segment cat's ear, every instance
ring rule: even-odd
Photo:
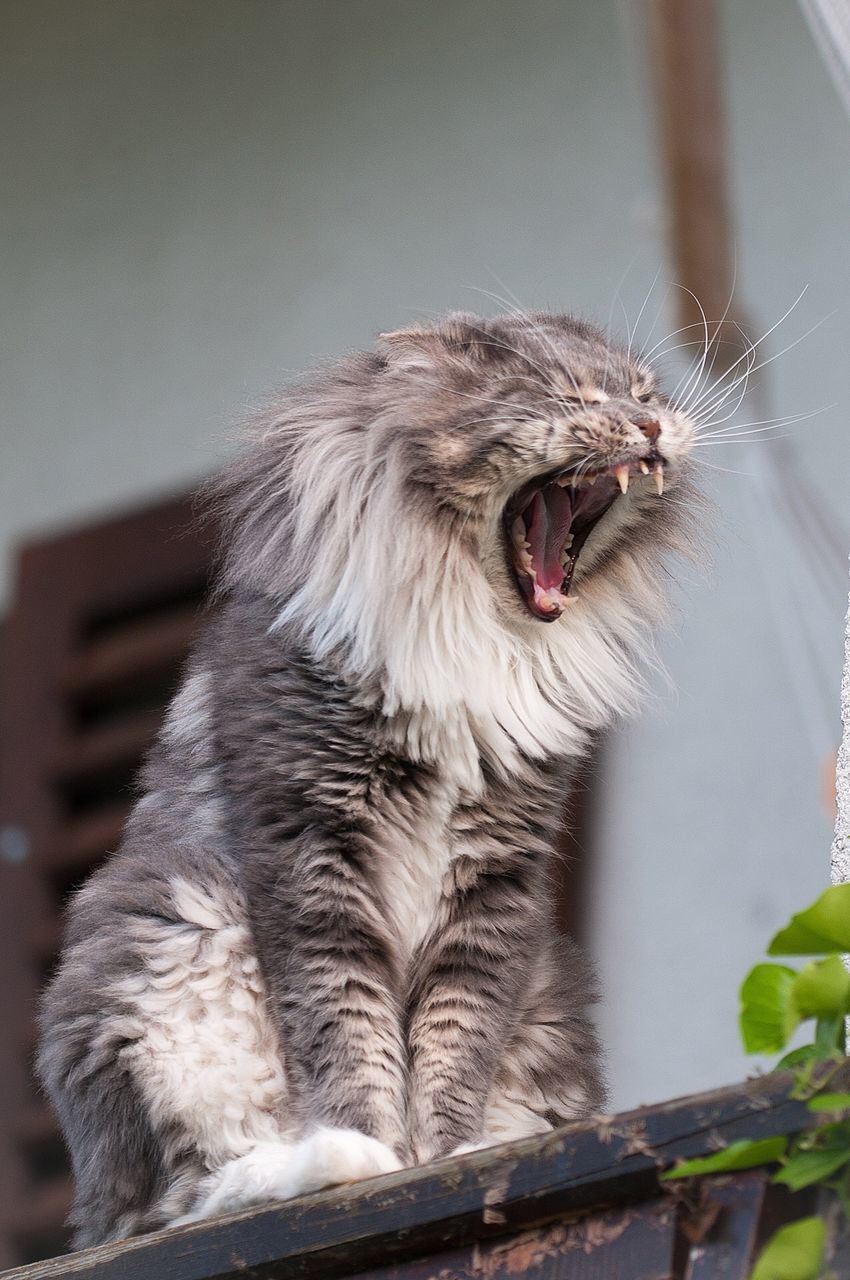
[[[461,312],[450,313],[438,326],[428,328],[417,326],[379,334],[381,349],[389,367],[404,370],[433,370],[438,361],[449,361],[466,366],[492,362],[505,350],[504,345],[495,340],[477,317]]]
[[[434,330],[415,326],[414,327],[381,333],[378,338],[379,349],[389,368],[406,371],[411,370],[433,371],[439,358],[443,345]]]

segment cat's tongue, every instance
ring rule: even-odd
[[[523,520],[526,526],[526,536],[538,583],[545,591],[560,587],[564,578],[564,570],[561,559],[568,536],[573,514],[572,503],[566,489],[556,484],[550,484],[536,493],[523,514]]]

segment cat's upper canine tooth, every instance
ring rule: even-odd
[[[654,469],[654,478],[657,491],[659,496],[663,495],[664,487],[664,477],[663,464],[659,462]]]
[[[613,469],[621,491],[624,495],[627,493],[629,485],[629,468],[627,464],[621,464]]]

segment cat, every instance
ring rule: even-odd
[[[553,926],[553,848],[569,778],[594,732],[637,705],[649,624],[660,615],[663,555],[687,542],[689,420],[658,389],[652,369],[587,323],[562,314],[513,314],[490,319],[456,313],[435,324],[382,334],[375,352],[353,355],[294,386],[252,425],[251,438],[216,490],[226,527],[215,611],[195,648],[150,758],[120,848],[71,901],[61,964],[42,1001],[40,1071],[71,1151],[77,1189],[71,1218],[79,1247],[378,1174],[533,1133],[596,1111],[604,1101],[600,1048],[589,1014],[596,994],[588,961]]]

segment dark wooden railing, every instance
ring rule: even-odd
[[[839,1209],[826,1193],[790,1193],[771,1183],[769,1168],[661,1185],[657,1174],[680,1159],[709,1154],[734,1140],[800,1132],[812,1122],[804,1103],[788,1098],[788,1076],[769,1076],[747,1084],[618,1115],[598,1117],[594,1124],[566,1126],[553,1133],[294,1201],[95,1248],[4,1273],[4,1280],[263,1280],[358,1278],[364,1280],[493,1280],[524,1275],[555,1280],[746,1280],[760,1244],[778,1225],[809,1213],[822,1213],[829,1225],[826,1272],[838,1280],[850,1280],[850,1237]]]

